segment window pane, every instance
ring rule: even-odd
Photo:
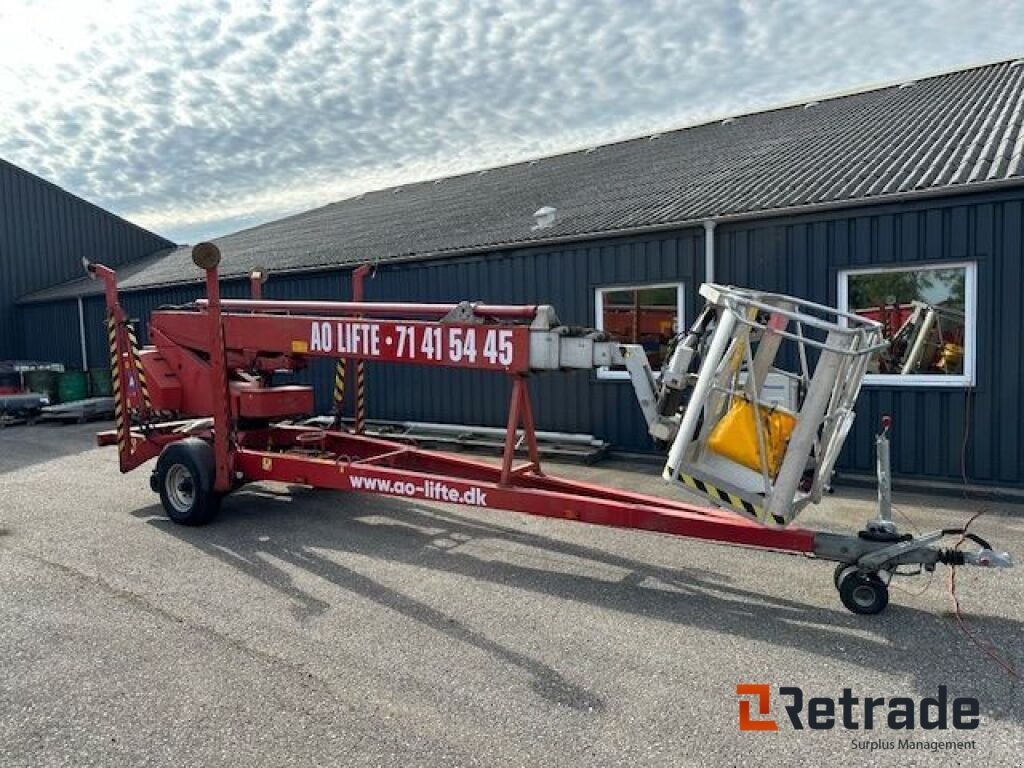
[[[678,310],[679,290],[677,286],[664,286],[623,289],[608,289],[601,292],[603,311],[601,326],[609,336],[619,341],[639,344],[644,347],[653,370],[659,370],[678,327]],[[617,366],[611,370],[625,370]]]
[[[890,347],[873,362],[872,373],[962,375],[964,371],[965,348],[968,341],[965,333],[966,271],[963,267],[855,274],[848,275],[849,306],[852,312],[881,322]]]

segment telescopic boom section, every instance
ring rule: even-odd
[[[243,299],[221,299],[220,304],[223,310],[235,311],[337,315],[414,318],[432,320],[440,320],[467,304],[461,304],[306,301],[286,301]],[[538,306],[469,304],[475,316],[504,320],[532,320],[538,313]],[[202,307],[209,307],[209,299],[198,299],[196,305]]]

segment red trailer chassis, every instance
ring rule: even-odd
[[[263,300],[259,278],[252,278],[252,299],[220,299],[217,250],[212,244],[199,244],[192,257],[205,270],[207,298],[187,307],[154,310],[149,323],[150,346],[139,348],[133,326],[119,302],[115,271],[94,263],[87,269],[105,283],[116,429],[96,435],[99,445],[117,445],[121,472],[128,472],[159,456],[151,481],[171,519],[183,524],[201,524],[213,517],[222,496],[249,482],[272,481],[519,512],[821,557],[856,571],[858,560],[896,547],[892,542],[792,528],[770,528],[730,511],[552,477],[542,471],[528,386],[531,372],[530,331],[540,308],[531,306],[463,305]],[[498,465],[368,436],[342,427],[338,419],[330,430],[296,421],[314,410],[311,387],[272,385],[274,372],[301,370],[313,357],[440,366],[502,372],[512,379],[504,452]],[[894,567],[910,556],[897,551],[883,566]],[[863,613],[878,612],[877,601],[861,610],[843,598],[848,608]],[[927,557],[929,566],[955,556],[936,553]],[[526,458],[517,462],[516,451],[524,444]]]

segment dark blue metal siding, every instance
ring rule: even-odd
[[[838,302],[838,275],[843,268],[973,260],[977,263],[977,343],[975,388],[865,386],[858,404],[858,418],[839,462],[840,470],[874,472],[873,435],[883,413],[895,416],[892,459],[894,472],[904,476],[953,480],[961,477],[961,450],[967,425],[966,474],[972,482],[1006,485],[1024,484],[1022,409],[1024,299],[1021,280],[1024,193],[957,199],[721,226],[717,229],[717,277],[718,281],[779,291],[833,305]]]
[[[82,276],[81,258],[86,257],[115,266],[169,246],[170,242],[93,205],[13,165],[0,160],[0,358],[19,356],[40,358],[50,343],[23,323],[26,313],[16,313],[13,302],[20,296]],[[21,341],[37,339],[43,346],[21,346]]]
[[[25,305],[18,308],[18,318],[26,336],[23,340],[25,348],[31,349],[33,359],[62,363],[68,367],[81,368],[81,352],[77,300],[66,300],[52,303]]]

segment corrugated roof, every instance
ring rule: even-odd
[[[364,262],[428,257],[549,240],[695,222],[711,218],[777,211],[817,204],[853,202],[930,191],[966,191],[985,183],[1024,181],[1024,64],[1006,61],[808,103],[784,107],[494,169],[373,192],[216,239],[223,253],[222,274],[242,275],[259,266],[275,271],[311,269]],[[199,279],[188,248],[179,246],[122,271],[120,285],[129,290]],[[32,296],[27,300],[44,300],[94,291],[77,281]],[[534,230],[533,213],[546,205],[558,209],[554,225]]]

